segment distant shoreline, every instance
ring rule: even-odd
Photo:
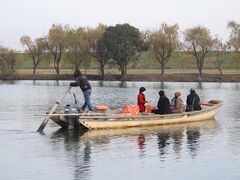
[[[160,81],[169,82],[199,82],[198,75],[197,73],[174,73],[170,74],[167,74],[163,76],[162,76],[158,74],[127,74],[125,80],[128,81],[136,81],[157,82],[162,82]],[[74,80],[72,74],[61,74],[57,76],[58,75],[52,74],[38,74],[34,76],[35,75],[27,74],[15,74],[10,76],[6,76],[0,75],[0,80]],[[240,82],[240,74],[224,74],[220,80],[218,74],[204,74],[202,80],[202,82]],[[105,74],[105,81],[120,81],[120,75],[115,75],[117,74],[111,75],[107,74],[106,76]],[[102,80],[101,76],[99,75],[88,74],[86,75],[89,80],[96,80],[98,81]]]

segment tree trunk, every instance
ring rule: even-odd
[[[36,70],[37,66],[35,64],[33,67],[33,75],[37,74],[36,73]]]
[[[35,75],[36,71],[36,61],[34,56],[32,57],[33,63],[33,75]]]
[[[202,73],[203,63],[200,62],[204,62],[200,60],[202,59],[195,56],[197,62],[197,66],[199,74],[198,82],[199,80],[201,83],[202,79]]]
[[[223,75],[222,68],[219,68],[219,81],[221,82],[223,78]]]
[[[200,66],[198,69],[199,73],[199,77],[198,79],[201,83],[202,79],[202,68]]]
[[[60,73],[59,65],[61,60],[62,51],[61,49],[59,53],[57,50],[57,46],[56,49],[56,51],[52,51],[52,53],[54,60],[54,67],[56,71],[57,75],[61,74]]]
[[[60,61],[57,59],[56,59],[54,64],[57,75],[59,75],[60,72],[59,67]]]
[[[165,75],[164,74],[165,66],[165,64],[161,64],[161,76]]]
[[[59,55],[57,61],[57,69],[58,67],[57,75],[61,74],[60,73],[60,67],[59,67],[62,55],[62,50],[60,46],[60,50]]]
[[[56,68],[56,72],[58,76],[60,72],[59,67],[59,63],[57,63]]]
[[[222,68],[219,70],[220,73],[221,78],[223,75]]]
[[[100,66],[100,70],[102,78],[103,81],[105,78],[104,66],[105,65],[101,63]]]
[[[125,81],[126,70],[124,65],[122,65],[120,66],[121,70],[121,81]]]
[[[80,69],[79,65],[76,63],[73,65],[75,66],[75,70],[78,69]]]

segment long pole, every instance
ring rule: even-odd
[[[57,102],[55,102],[54,106],[52,108],[49,113],[49,114],[48,113],[42,123],[39,127],[37,131],[38,132],[40,133],[44,131],[43,130],[47,124],[49,120],[50,115],[49,117],[49,115],[50,114],[53,114],[59,105],[62,104],[65,97],[71,88],[70,86],[69,86],[62,96],[61,96]]]

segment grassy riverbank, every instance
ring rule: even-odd
[[[198,73],[196,70],[182,69],[166,69],[164,77],[160,75],[160,69],[129,69],[125,79],[128,81],[158,81],[187,82],[191,82],[198,81]],[[57,77],[54,69],[37,69],[36,75],[32,75],[32,69],[18,69],[13,75],[7,76],[0,76],[0,80],[73,80],[73,70],[69,69],[62,69]],[[221,80],[219,77],[219,73],[215,70],[211,69],[203,70],[203,77],[202,82],[220,82],[218,81],[226,82],[240,82],[240,75],[239,71],[235,70],[228,69],[223,71],[223,75]],[[115,81],[120,80],[120,72],[115,69],[106,69],[105,80]],[[97,69],[91,69],[84,72],[90,80],[102,80]]]
[[[198,81],[198,72],[196,67],[196,61],[193,56],[185,52],[174,52],[170,60],[166,65],[165,74],[163,77],[160,74],[160,65],[158,61],[152,56],[150,52],[142,52],[138,58],[138,60],[134,59],[130,60],[127,71],[126,80],[131,81],[174,81],[191,82]],[[44,59],[40,63],[34,76],[32,74],[32,61],[29,55],[25,53],[18,53],[17,55],[16,72],[11,75],[0,75],[0,80],[30,80],[34,79],[39,80],[70,80],[74,78],[72,77],[73,71],[73,66],[67,59],[63,53],[63,58],[60,64],[60,74],[57,76],[52,63],[52,58],[50,54],[45,54]],[[224,82],[240,82],[240,59],[235,57],[234,52],[226,52],[224,56],[224,60],[222,62],[223,75],[221,79],[219,77],[219,73],[216,67],[216,60],[214,56],[213,52],[209,52],[209,53],[205,60],[203,71],[203,77],[202,81],[213,82],[217,82],[220,80]],[[94,58],[90,60],[89,69],[86,69],[86,67],[80,67],[82,73],[86,74],[90,80],[101,80],[101,76],[99,74],[99,65]],[[120,73],[117,65],[113,63],[106,64],[105,75],[105,80],[120,80]]]
[[[196,69],[196,62],[195,58],[191,55],[185,52],[179,52],[175,51],[169,61],[166,65],[166,68],[171,69]],[[152,54],[148,51],[149,52],[143,52],[139,55],[137,59],[131,59],[127,67],[130,69],[142,68],[151,69],[161,68],[159,62],[154,58]],[[235,58],[234,52],[227,52],[224,56],[222,63],[222,69],[240,69],[240,60]],[[32,69],[32,59],[28,54],[24,53],[16,53],[17,58],[16,67],[18,69]],[[46,69],[53,68],[53,63],[51,54],[45,54],[43,59],[40,63],[38,67],[40,69]],[[204,64],[204,68],[209,69],[216,69],[216,63],[214,53],[210,51],[205,60]],[[60,69],[69,69],[74,67],[68,59],[64,53],[62,60],[60,64]],[[100,66],[93,57],[90,61],[90,69],[96,69]],[[118,65],[111,63],[107,65],[108,68],[112,67],[114,69],[118,69]],[[81,67],[83,69],[85,68]]]

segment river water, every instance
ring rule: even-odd
[[[129,82],[125,83],[115,82],[91,82],[93,87],[92,100],[94,105],[104,104],[112,108],[120,108],[125,104],[136,103],[136,97],[141,86],[146,86],[146,98],[156,105],[158,98],[158,91],[163,88],[169,98],[177,89],[182,92],[183,99],[185,99],[191,87],[195,88],[201,99],[222,99],[224,104],[216,115],[215,119],[198,123],[191,123],[143,128],[134,128],[119,130],[105,130],[82,132],[63,131],[53,122],[48,122],[43,135],[35,132],[45,117],[34,115],[46,113],[63,93],[68,85],[69,81],[0,81],[0,179],[7,180],[17,180],[21,179],[40,180],[48,179],[69,180],[73,179],[110,180],[135,179],[139,180],[175,179],[240,179],[240,95],[240,83],[187,83]],[[75,92],[81,105],[83,98],[81,91],[77,88],[72,88],[71,93]],[[68,95],[64,104],[73,102],[73,97]]]

